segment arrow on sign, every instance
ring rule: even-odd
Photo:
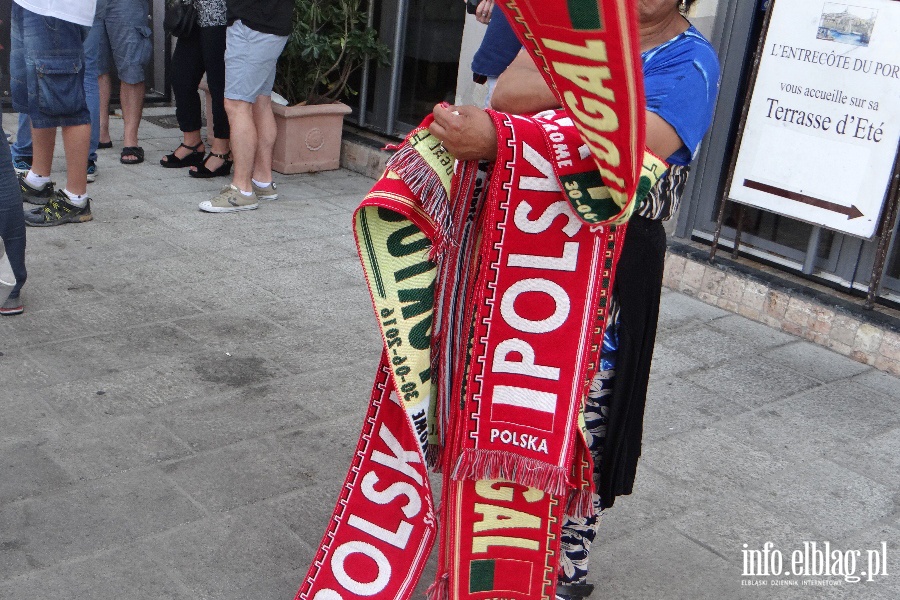
[[[745,179],[743,183],[745,187],[792,200],[844,215],[850,220],[864,216],[864,215],[854,204],[849,207],[808,196],[751,180]]]

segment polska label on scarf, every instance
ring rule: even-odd
[[[561,129],[550,121],[491,113],[501,138],[510,141],[501,145],[493,181],[506,183],[492,187],[492,204],[497,207],[496,225],[485,231],[482,246],[483,294],[479,301],[471,354],[480,358],[471,368],[467,389],[471,403],[468,429],[454,477],[472,479],[506,479],[564,497],[571,486],[572,460],[588,367],[599,350],[596,343],[597,313],[604,285],[610,285],[607,251],[613,245],[614,227],[591,232],[561,195],[560,183],[554,171],[546,128],[579,139],[574,128]],[[590,166],[590,158],[567,158]]]

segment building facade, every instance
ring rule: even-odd
[[[465,12],[464,0],[373,0],[372,23],[378,28],[382,39],[393,49],[392,65],[370,70],[356,104],[356,116],[361,126],[394,136],[402,135],[425,116],[433,105],[441,101],[481,104],[485,87],[474,84],[468,67],[486,28]],[[762,32],[767,0],[699,0],[691,10],[690,21],[708,37],[718,51],[722,65],[721,91],[713,126],[692,169],[692,176],[677,220],[671,224],[672,239],[711,244],[716,227],[723,188],[728,176],[738,126],[745,102],[754,56]],[[869,289],[879,238],[869,240],[845,235],[766,211],[745,207],[741,213],[733,203],[727,202],[720,244],[727,249],[733,242],[741,219],[741,254],[795,276],[851,294],[864,294]],[[896,234],[888,253],[877,301],[896,308],[900,305],[900,245]],[[852,30],[858,25],[848,16],[837,14],[829,16],[836,28]]]
[[[895,316],[900,305],[900,246],[897,216],[890,225],[895,235],[888,253],[876,299],[882,311],[878,325],[871,326],[871,314],[861,308],[873,274],[879,238],[865,239],[843,234],[763,210],[726,203],[719,256],[727,257],[741,223],[740,251],[763,274],[775,272],[815,288],[817,300],[806,304],[750,275],[738,286],[736,273],[709,273],[700,258],[713,239],[741,116],[746,101],[753,62],[763,27],[768,0],[697,0],[689,19],[716,47],[722,66],[721,89],[712,127],[697,157],[679,214],[669,225],[670,241],[693,248],[693,258],[677,257],[666,283],[734,311],[781,328],[890,371],[900,373],[900,337]],[[355,117],[364,128],[393,136],[403,135],[441,101],[482,105],[485,87],[473,83],[469,66],[486,28],[465,12],[464,0],[374,0],[371,21],[394,52],[391,66],[370,69],[362,85],[362,94],[355,101]],[[856,26],[849,18],[836,14],[834,26],[852,29]],[[839,303],[848,310],[820,308]]]

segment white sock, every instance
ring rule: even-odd
[[[88,195],[86,193],[82,195],[76,195],[72,193],[66,189],[64,189],[64,192],[68,198],[70,203],[82,209],[86,204],[88,199]]]
[[[253,185],[254,183],[257,187],[264,188],[269,187],[271,186],[273,182],[263,183],[254,179],[252,179]]]
[[[33,187],[38,188],[50,181],[50,176],[40,176],[36,174],[31,170],[29,170],[25,178],[28,184],[29,184]]]
[[[244,196],[249,197],[253,195],[253,191],[248,191],[240,190],[241,194]]]

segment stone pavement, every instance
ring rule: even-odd
[[[197,212],[197,203],[215,192],[223,180],[196,180],[156,165],[159,157],[177,145],[177,131],[144,122],[140,133],[149,161],[135,168],[118,165],[118,147],[102,152],[92,223],[29,231],[25,316],[0,319],[0,599],[135,600],[290,600],[310,562],[350,460],[379,355],[379,341],[350,232],[351,213],[371,181],[345,171],[277,178],[282,199],[248,213],[212,215]],[[595,598],[679,599],[784,598],[900,599],[900,380],[827,350],[674,292],[663,297],[658,348],[645,424],[646,444],[634,495],[620,499],[605,519],[592,561]],[[863,551],[855,572],[866,570],[867,551],[888,547],[887,576],[838,586],[775,587],[773,581],[843,583],[844,577],[742,577],[744,552],[772,542],[789,568],[792,552],[813,541],[844,551]],[[3,115],[7,131],[14,129],[13,115]]]

